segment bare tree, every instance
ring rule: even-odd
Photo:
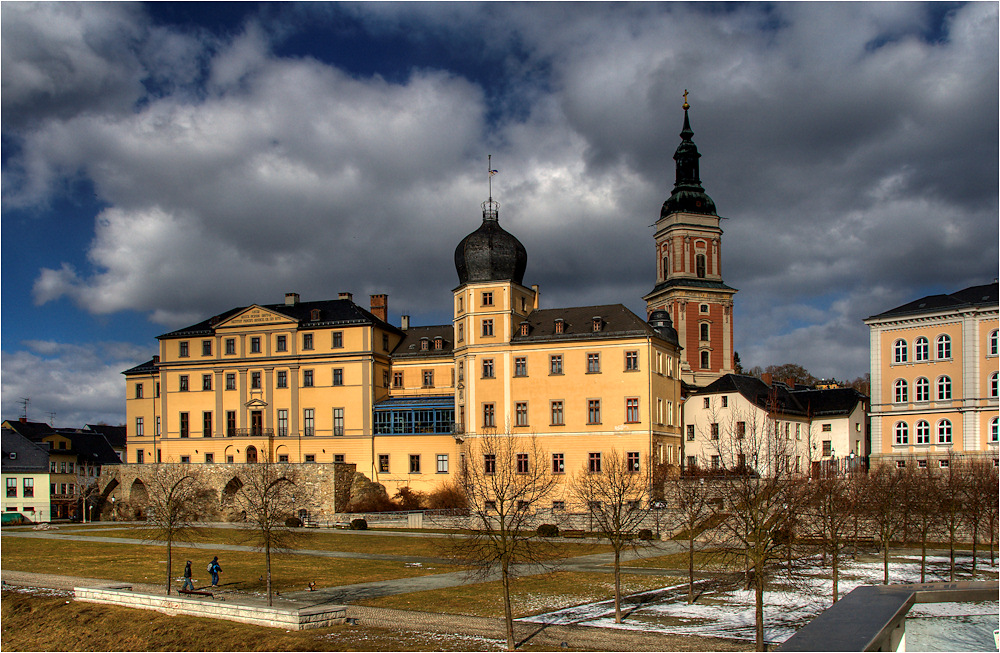
[[[1000,509],[1000,479],[998,479],[998,468],[987,459],[982,467],[977,467],[978,473],[983,474],[984,478],[975,480],[981,488],[982,494],[986,497],[982,513],[984,526],[989,531],[990,557],[991,566],[994,564],[997,532]]]
[[[451,541],[450,555],[472,566],[472,575],[485,578],[499,571],[503,592],[504,613],[508,651],[516,648],[510,595],[512,580],[516,577],[520,565],[545,563],[553,546],[548,540],[534,536],[533,513],[554,490],[556,482],[549,470],[546,453],[533,435],[519,435],[491,430],[474,436],[467,436],[468,456],[463,472],[472,531],[467,537],[458,536]]]
[[[668,508],[675,517],[687,544],[688,570],[688,604],[694,604],[694,565],[696,545],[700,536],[707,532],[711,532],[712,521],[716,514],[716,503],[713,499],[712,485],[703,477],[684,476],[670,481],[665,496]]]
[[[977,571],[977,547],[980,536],[980,529],[985,523],[992,504],[996,504],[996,492],[997,476],[993,465],[985,459],[977,458],[963,463],[962,470],[964,478],[962,504],[963,516],[972,536],[972,574],[974,579]]]
[[[864,479],[862,494],[866,520],[874,533],[878,537],[883,556],[884,585],[889,583],[889,549],[892,540],[900,530],[901,522],[900,504],[905,494],[904,476],[896,469],[883,462],[870,471]]]
[[[720,529],[731,542],[731,551],[743,558],[749,582],[755,593],[756,650],[765,650],[764,631],[764,594],[771,576],[773,563],[780,561],[790,515],[795,512],[794,495],[790,490],[791,460],[795,453],[795,441],[783,434],[777,421],[778,401],[775,391],[772,387],[763,410],[752,410],[744,415],[733,409],[727,425],[720,424],[720,438],[709,440],[718,452],[718,460],[726,474],[718,482],[724,501],[725,518],[720,521]]]
[[[915,529],[916,535],[920,538],[921,552],[921,570],[920,583],[926,582],[926,554],[928,539],[937,527],[939,515],[938,506],[939,496],[938,479],[929,467],[918,468],[909,460],[907,466],[901,470],[904,500],[908,506],[908,517],[911,527]]]
[[[155,463],[146,481],[147,497],[143,510],[146,514],[149,529],[145,538],[149,541],[164,541],[166,546],[166,595],[171,593],[172,561],[172,547],[176,541],[188,541],[195,535],[194,524],[205,506],[207,490],[200,481],[197,469],[185,464],[164,463]]]
[[[289,551],[295,542],[297,534],[288,524],[289,517],[294,516],[296,491],[301,495],[296,468],[286,462],[275,463],[265,454],[262,462],[243,464],[239,476],[244,484],[233,498],[238,510],[244,511],[251,528],[246,532],[252,547],[264,553],[266,586],[268,605],[273,605],[272,578],[272,555]]]
[[[835,603],[839,597],[839,563],[840,551],[852,527],[856,507],[853,503],[854,494],[849,486],[855,482],[855,478],[831,476],[823,478],[812,478],[808,483],[801,486],[808,519],[802,520],[808,534],[817,539],[824,553],[829,555],[831,560],[832,602]]]
[[[963,472],[961,463],[949,453],[949,457],[944,459],[940,462],[948,464],[938,470],[938,500],[940,525],[948,537],[950,566],[949,573],[949,581],[955,581],[955,546],[959,531],[964,521],[963,501],[966,495],[966,478]]]
[[[581,504],[587,506],[596,531],[606,537],[614,552],[614,581],[615,623],[622,623],[621,599],[621,580],[620,563],[623,550],[637,548],[637,531],[649,514],[650,484],[650,474],[640,470],[639,458],[629,459],[618,450],[612,450],[605,455],[591,460],[573,477],[570,494]]]

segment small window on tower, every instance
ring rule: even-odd
[[[708,313],[709,311],[709,306],[706,304],[701,304],[699,308],[700,313]]]
[[[704,254],[697,254],[696,257],[696,274],[698,278],[705,278],[706,274],[706,258]]]
[[[703,369],[708,369],[710,366],[710,360],[709,356],[710,356],[708,351],[702,351],[701,354],[700,367]]]

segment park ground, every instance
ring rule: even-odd
[[[162,592],[166,581],[165,546],[145,539],[150,532],[139,524],[66,525],[42,532],[27,527],[3,529],[3,649],[17,650],[503,650],[502,639],[424,632],[418,627],[385,629],[354,625],[298,632],[73,602],[69,589],[73,579],[94,578],[126,582],[150,591]],[[549,569],[534,569],[517,580],[513,589],[514,611],[522,624],[583,624],[591,636],[567,643],[571,649],[609,649],[622,637],[638,630],[659,636],[663,650],[749,650],[753,648],[753,596],[743,590],[735,576],[711,559],[702,559],[696,604],[688,606],[683,556],[677,543],[666,542],[644,545],[627,563],[622,587],[626,595],[624,623],[615,625],[609,547],[595,540],[559,540]],[[275,559],[272,576],[279,601],[290,604],[343,603],[376,608],[502,619],[499,581],[474,579],[447,558],[449,537],[442,533],[390,531],[324,531],[304,530],[294,550]],[[193,541],[174,546],[172,573],[177,588],[185,559],[193,560],[196,586],[208,585],[205,565],[217,554],[224,569],[219,595],[260,600],[264,595],[262,555],[244,543],[241,530],[225,524],[202,527]],[[778,578],[767,598],[767,641],[781,642],[830,604],[831,581],[819,558],[804,557]],[[844,561],[840,583],[841,596],[857,585],[881,582],[881,561],[872,551],[861,551]],[[890,582],[919,582],[919,559],[910,550],[893,552]],[[927,581],[948,579],[948,559],[936,552],[929,558]],[[997,566],[984,556],[977,563],[977,580],[997,579]],[[998,613],[996,601],[963,609],[988,620]],[[967,551],[959,554],[958,579],[971,580],[971,560]],[[15,589],[6,580],[29,572],[38,581]],[[545,649],[529,639],[521,647],[527,650]],[[45,577],[72,581],[45,582]],[[314,582],[318,592],[306,590]]]

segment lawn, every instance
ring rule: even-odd
[[[517,618],[574,605],[614,598],[613,575],[572,572],[554,572],[546,574],[517,578],[512,585],[512,608]],[[499,581],[494,581],[364,600],[358,604],[376,607],[503,618],[502,588]],[[681,582],[678,578],[653,576],[624,576],[622,582],[623,596]]]
[[[3,539],[3,569],[111,579],[127,582],[159,584],[165,582],[166,547],[135,544],[116,544],[70,540],[12,537],[6,535]],[[278,591],[304,590],[311,580],[321,587],[327,587],[441,573],[460,569],[450,565],[406,566],[405,562],[395,561],[333,558],[288,554],[272,558],[272,582]],[[222,572],[221,588],[258,593],[264,586],[260,579],[264,571],[263,554],[251,551],[219,551]],[[175,578],[181,576],[185,559],[192,559],[196,587],[211,583],[205,567],[213,554],[210,550],[174,546],[172,574]]]

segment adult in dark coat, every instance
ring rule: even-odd
[[[192,580],[192,562],[188,559],[185,566],[183,575],[184,583],[182,587],[182,591],[191,590],[192,592],[195,588]]]
[[[219,575],[222,570],[219,564],[217,555],[215,556],[209,566],[209,572],[211,573],[212,583],[212,587],[217,587],[219,580]]]

